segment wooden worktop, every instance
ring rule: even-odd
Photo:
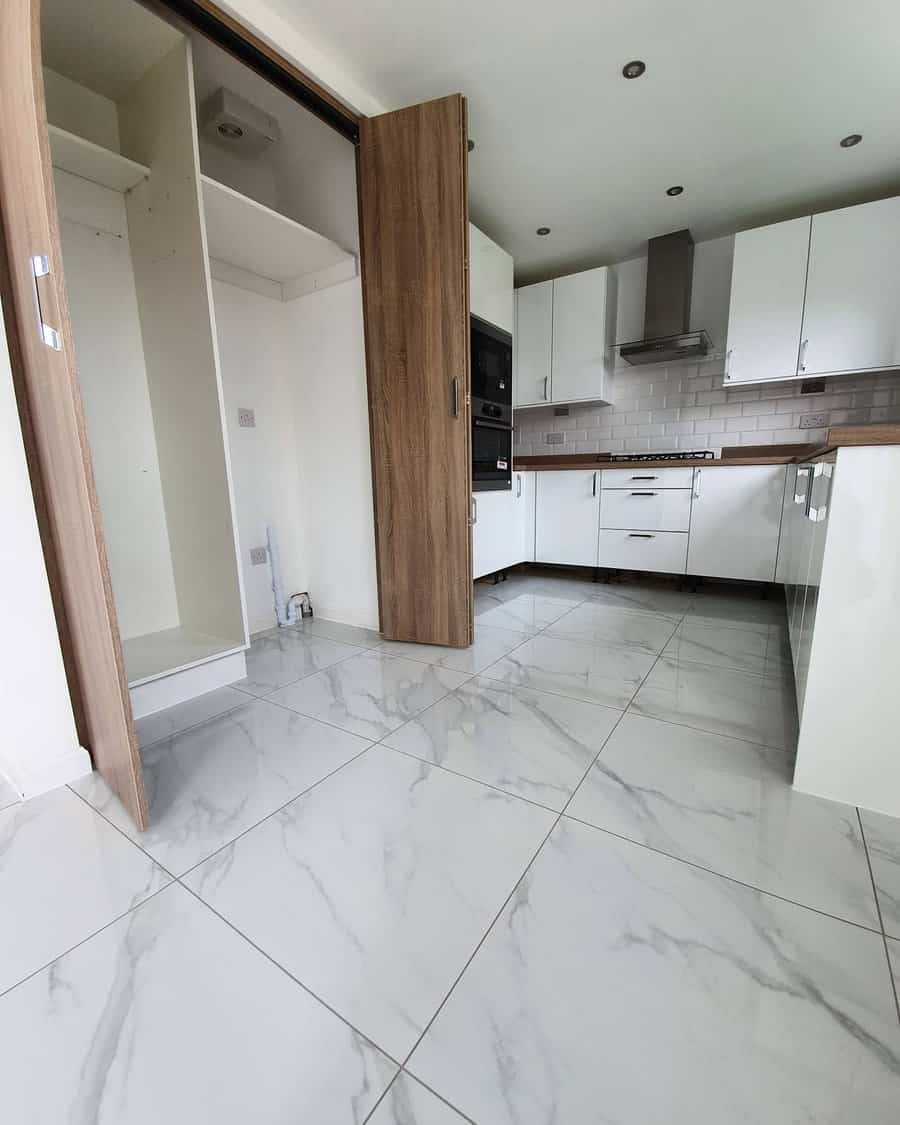
[[[720,458],[711,459],[612,461],[610,453],[546,455],[518,457],[514,458],[514,469],[523,470],[628,469],[680,467],[696,467],[711,468],[725,466],[786,464],[814,459],[843,446],[867,446],[889,444],[900,444],[900,423],[878,423],[866,425],[842,425],[829,428],[825,445],[801,444],[724,447]]]

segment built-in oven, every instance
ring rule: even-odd
[[[471,383],[473,491],[510,490],[512,467],[512,339],[510,334],[472,315],[471,320]]]
[[[507,425],[490,422],[484,419],[473,418],[472,433],[473,491],[506,490],[511,489],[512,472],[512,428]]]

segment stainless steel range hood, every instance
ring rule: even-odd
[[[623,359],[634,365],[677,361],[707,356],[711,346],[710,338],[704,330],[690,331],[690,322],[694,245],[690,232],[685,229],[649,240],[644,325],[644,338],[639,341],[617,344],[616,348]]]

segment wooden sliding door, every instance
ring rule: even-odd
[[[359,179],[363,287],[381,628],[385,638],[460,646],[472,643],[471,488],[466,105],[459,94],[367,119],[360,122]]]
[[[0,15],[0,283],[8,344],[39,524],[79,738],[100,771],[140,827],[147,827],[147,811],[140,763],[135,742],[129,698],[76,372],[71,330],[62,275],[62,261],[46,125],[41,64],[39,5],[37,0],[1,0]]]

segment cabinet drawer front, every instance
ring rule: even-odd
[[[601,493],[600,519],[602,528],[651,531],[684,532],[689,531],[691,504],[691,489],[667,489],[635,488],[631,489],[603,489]]]
[[[601,476],[601,486],[605,489],[671,489],[691,489],[693,481],[693,467],[678,467],[676,468],[646,468],[603,470]]]
[[[670,532],[638,533],[621,530],[601,529],[599,537],[598,565],[602,567],[684,574],[686,569],[688,538],[687,533]]]

